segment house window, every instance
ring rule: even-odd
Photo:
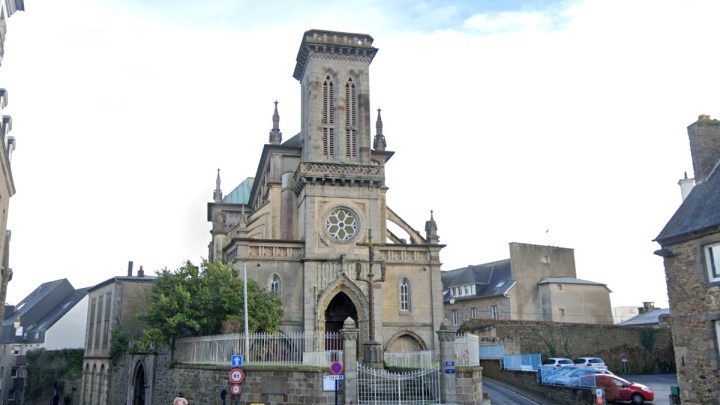
[[[19,345],[14,345],[12,352],[13,355],[16,356],[20,355],[21,351],[21,346]]]
[[[476,307],[472,307],[471,310],[471,318],[477,318],[478,316],[477,308]]]
[[[16,378],[18,375],[18,368],[16,367],[12,367],[10,377],[12,378]]]
[[[464,287],[464,295],[469,295],[469,286],[467,285],[465,286]]]
[[[717,348],[719,354],[720,352],[720,321],[716,321],[718,320],[714,321],[713,321],[715,328],[716,336]]]
[[[403,278],[400,287],[400,307],[401,311],[410,311],[410,286],[408,278]]]
[[[720,281],[720,243],[716,243],[705,247],[706,257],[706,262],[709,280],[709,281],[714,282]]]
[[[557,286],[559,291],[562,291],[563,290],[563,286],[562,284],[558,284]]]
[[[499,313],[498,306],[496,305],[492,305],[491,308],[491,318],[494,319],[499,319]]]
[[[565,309],[560,308],[559,311],[561,317],[564,317],[565,315]]]
[[[280,277],[276,274],[275,274],[271,282],[271,291],[278,297],[280,297],[280,283],[281,285]]]
[[[550,257],[546,255],[544,257],[543,255],[541,261],[544,263],[549,264],[550,262]]]
[[[452,310],[452,319],[453,325],[457,326],[459,323],[459,317],[458,310]]]

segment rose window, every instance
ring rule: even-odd
[[[348,241],[356,235],[358,228],[358,221],[354,213],[347,209],[343,208],[337,208],[328,215],[326,222],[326,229],[330,236],[339,241]]]

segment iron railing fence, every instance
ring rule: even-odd
[[[503,358],[503,368],[509,370],[531,371],[536,370],[540,367],[541,361],[541,355],[538,353],[534,354],[526,354],[504,355]]]
[[[456,360],[456,364],[460,366],[478,366],[480,357],[479,348],[479,340],[478,336],[467,333],[462,334],[457,334],[454,346],[455,348]]]
[[[242,354],[244,364],[272,365],[286,365],[309,364],[323,366],[341,356],[342,342],[339,333],[328,333],[322,334],[302,332],[282,332],[278,333],[248,333],[249,347],[249,353],[245,353],[245,334],[231,334],[177,339],[175,347],[175,360],[180,363],[192,364],[227,365],[232,355]],[[306,356],[305,353],[314,353]]]
[[[384,352],[384,360],[387,367],[400,368],[414,369],[431,368],[435,362],[435,351],[419,351],[417,352]]]
[[[431,368],[398,373],[365,367],[361,364],[358,364],[357,372],[358,404],[363,405],[396,404],[400,405],[433,404],[439,404],[441,399],[440,392],[439,364]]]

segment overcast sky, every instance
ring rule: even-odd
[[[202,1],[98,0],[27,0],[26,10],[10,17],[0,76],[0,87],[7,88],[17,147],[11,162],[17,193],[11,200],[8,226],[12,231],[10,263],[14,273],[6,302],[15,304],[41,283],[65,277],[77,288],[91,286],[116,275],[126,275],[128,260],[149,273],[206,257],[210,226],[206,220],[206,203],[211,200],[219,167],[225,194],[256,171],[258,158],[272,125],[273,102],[278,99],[284,140],[300,131],[300,85],[291,77],[303,31],[321,29],[371,34],[379,51],[371,66],[371,109],[382,108],[388,149],[396,152],[386,168],[389,206],[419,231],[434,209],[446,270],[508,258],[510,241],[574,248],[578,278],[605,283],[612,291],[612,306],[639,306],[646,300],[667,308],[664,270],[653,240],[681,202],[677,180],[692,169],[686,128],[702,113],[720,118],[720,54],[718,50],[720,2],[647,0],[527,1],[338,1],[334,2],[206,0]]]

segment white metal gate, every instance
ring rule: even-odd
[[[422,369],[405,372],[392,372],[371,368],[358,364],[358,405],[404,404],[440,404],[440,370],[439,365],[426,369]]]

